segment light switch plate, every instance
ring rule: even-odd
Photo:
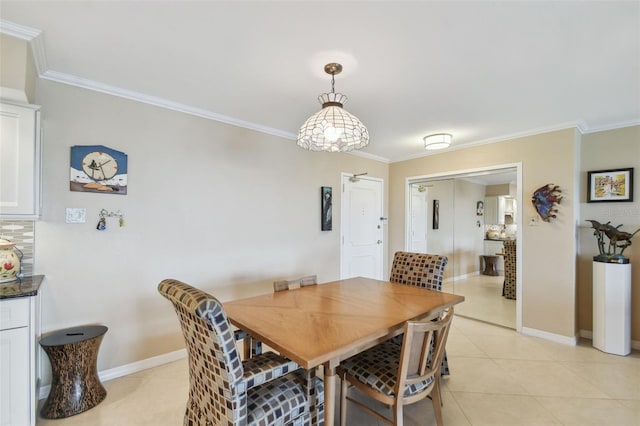
[[[66,223],[86,223],[86,208],[66,208]]]

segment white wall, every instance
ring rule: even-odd
[[[37,88],[37,103],[42,105],[43,141],[43,218],[36,223],[36,273],[47,275],[43,287],[43,332],[84,324],[99,323],[109,327],[100,352],[98,370],[110,369],[184,347],[175,313],[168,302],[157,293],[156,286],[164,278],[173,277],[209,291],[223,301],[272,290],[272,280],[316,273],[321,283],[339,278],[340,192],[340,172],[368,172],[369,176],[383,178],[387,195],[388,165],[348,154],[311,153],[297,147],[293,141],[40,79]],[[69,187],[69,166],[70,146],[101,144],[128,154],[128,195],[70,192]],[[320,186],[334,187],[334,231],[320,232]],[[127,225],[120,229],[115,218],[107,231],[96,231],[99,210],[123,211]],[[86,224],[65,224],[66,207],[86,208],[88,220]]]

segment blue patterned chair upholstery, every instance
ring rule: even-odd
[[[431,397],[437,426],[443,424],[441,408],[440,383],[439,371],[449,330],[453,316],[453,308],[449,308],[437,321],[410,321],[405,324],[403,343],[400,347],[389,340],[341,362],[337,370],[342,382],[340,411],[341,425],[345,426],[347,415],[347,400],[352,402],[378,418],[391,425],[403,425],[403,406]],[[392,419],[370,408],[368,404],[355,400],[348,396],[348,390],[350,385],[356,388],[366,395],[392,408]]]
[[[184,426],[287,425],[299,426],[324,423],[324,390],[322,381],[316,378],[314,371],[307,373],[295,363],[272,352],[263,353],[242,361],[239,356],[233,331],[221,303],[209,294],[176,280],[168,279],[158,284],[158,291],[173,304],[180,321],[188,352],[190,388],[184,420]]]
[[[406,285],[411,285],[425,288],[437,291],[442,291],[442,287],[445,267],[448,262],[448,258],[444,256],[432,254],[405,252],[400,251],[395,253],[390,276],[390,281]],[[445,352],[442,364],[442,368],[441,375],[450,375],[447,357]],[[402,335],[392,339],[396,344],[400,345],[402,340]]]
[[[442,286],[444,274],[444,269],[448,262],[448,258],[445,256],[431,254],[404,252],[400,251],[395,253],[390,276],[390,281],[402,284],[416,286],[438,291],[442,291]]]

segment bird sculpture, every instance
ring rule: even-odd
[[[610,222],[603,224],[595,220],[586,220],[590,222],[594,230],[594,234],[597,238],[600,257],[609,258],[624,258],[623,254],[624,250],[632,244],[631,240],[636,233],[640,232],[640,228],[632,233],[619,230],[622,225],[614,226],[610,224]],[[608,249],[605,253],[605,245],[604,238],[605,234],[609,241]],[[620,250],[618,254],[618,249]]]

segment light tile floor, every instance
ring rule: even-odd
[[[516,301],[508,299],[502,296],[502,290],[504,278],[503,274],[499,276],[489,276],[488,275],[473,275],[465,279],[458,278],[453,281],[444,283],[442,291],[452,293],[463,295],[465,296],[465,302],[456,306],[456,313],[459,315],[515,329],[516,327]]]
[[[518,334],[513,330],[455,316],[447,347],[451,375],[443,379],[444,421],[447,426],[469,425],[506,426],[529,425],[577,425],[640,426],[640,352],[636,351],[625,357],[606,354],[591,347],[591,341],[583,340],[576,347],[568,346]],[[130,425],[173,426],[181,425],[188,387],[187,363],[185,359],[106,382],[107,398],[95,408],[76,416],[60,420],[38,420],[37,426],[126,426]],[[425,400],[409,406],[404,415],[405,426],[434,425],[431,401]],[[369,426],[383,424],[351,405],[348,412],[348,425]]]

